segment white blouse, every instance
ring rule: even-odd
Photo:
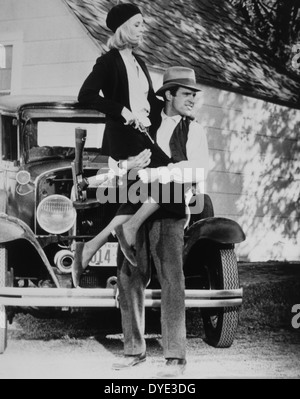
[[[132,113],[136,115],[139,120],[145,127],[149,127],[151,125],[150,121],[148,117],[150,112],[150,105],[147,99],[149,90],[149,84],[146,76],[139,64],[135,58],[132,54],[128,53],[128,50],[121,50],[120,53],[124,62],[127,71],[129,87],[129,95],[130,105]]]

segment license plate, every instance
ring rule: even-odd
[[[102,246],[100,250],[94,256],[89,264],[89,266],[94,267],[116,267],[117,265],[117,251],[118,243],[106,243],[106,244]]]

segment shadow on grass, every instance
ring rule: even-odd
[[[20,313],[15,316],[13,325],[8,330],[13,339],[39,340],[51,340],[60,339],[67,336],[71,338],[81,339],[90,337],[101,338],[109,335],[122,334],[120,310],[116,309],[91,309],[78,309],[64,312],[59,310],[47,309],[35,310],[29,309],[24,313]],[[160,312],[156,310],[146,309],[146,334],[160,334]]]

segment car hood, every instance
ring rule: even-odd
[[[70,169],[72,160],[52,160],[46,161],[44,160],[40,162],[36,162],[25,165],[24,170],[28,171],[29,172],[31,176],[31,180],[34,181],[41,175],[45,173],[50,172],[55,170]]]

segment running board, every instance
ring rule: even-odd
[[[119,307],[119,299],[118,290],[113,288],[97,289],[83,289],[79,288],[75,289],[53,288],[20,288],[2,287],[0,290],[0,305],[8,306],[27,307],[102,307]],[[241,306],[242,302],[243,290],[242,288],[231,290],[185,290],[185,306],[188,308],[205,308],[228,307],[234,307]],[[156,290],[146,289],[145,294],[145,307],[160,307],[161,303],[161,290]]]

